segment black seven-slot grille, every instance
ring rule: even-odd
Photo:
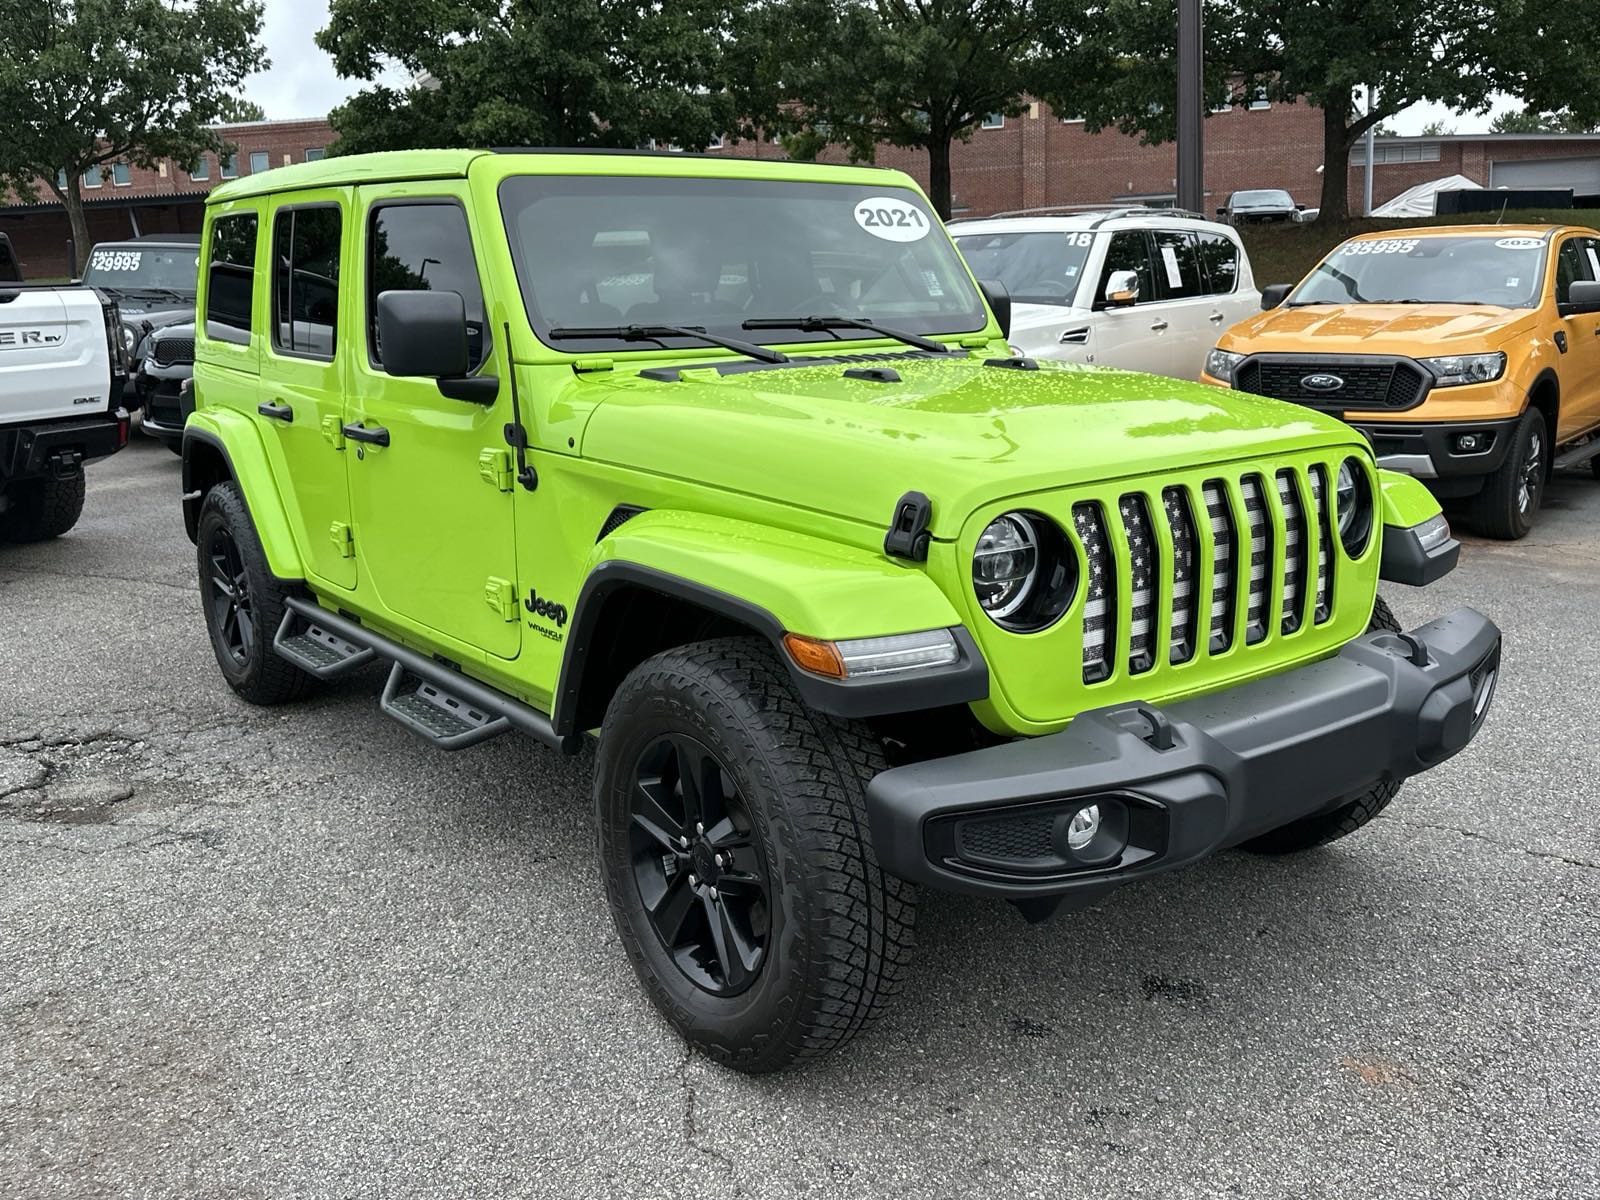
[[[159,365],[166,366],[194,362],[194,337],[183,338],[171,337],[156,340],[152,347],[152,356]]]
[[[1342,360],[1335,358],[1297,360],[1260,357],[1244,360],[1235,373],[1235,386],[1238,390],[1332,411],[1354,409],[1399,411],[1412,408],[1422,400],[1432,379],[1423,367],[1409,359]],[[1311,387],[1307,381],[1317,380],[1338,381],[1337,386]]]
[[[1073,505],[1073,522],[1087,565],[1081,668],[1086,683],[1102,682],[1117,673],[1119,623],[1126,622],[1128,676],[1144,674],[1163,661],[1172,666],[1191,661],[1201,649],[1215,656],[1233,645],[1237,614],[1244,612],[1244,645],[1254,646],[1331,619],[1333,587],[1327,468],[1315,463],[1306,468],[1244,473],[1233,480],[1209,479],[1197,487],[1168,485],[1158,495],[1164,539],[1153,522],[1151,497],[1141,492],[1124,493],[1115,501],[1116,529],[1107,526],[1107,505],[1088,500]],[[1310,563],[1310,522],[1316,518],[1316,566]],[[1168,602],[1171,619],[1166,630],[1159,629],[1163,598]],[[1210,575],[1209,607],[1203,606],[1198,590]],[[1204,514],[1207,537],[1200,537],[1196,514]],[[1202,554],[1210,549],[1209,572],[1202,571]],[[1274,597],[1279,618],[1277,630],[1271,629]],[[1126,583],[1128,595],[1119,597],[1119,579]],[[1281,537],[1281,554],[1275,553],[1275,542]]]

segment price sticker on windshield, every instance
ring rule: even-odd
[[[89,264],[89,270],[116,272],[139,270],[142,259],[142,251],[109,251],[101,250],[92,253]]]
[[[1412,238],[1368,240],[1348,243],[1338,252],[1344,257],[1393,254],[1409,254],[1420,245],[1419,239]]]
[[[867,197],[857,202],[854,209],[855,220],[859,227],[873,236],[887,241],[905,243],[920,241],[930,232],[931,224],[929,218],[917,206],[898,198],[885,196]]]

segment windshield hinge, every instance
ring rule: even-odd
[[[932,505],[928,497],[920,492],[912,491],[904,494],[896,503],[894,515],[884,541],[884,554],[914,562],[927,561],[931,536],[928,531],[931,523]]]

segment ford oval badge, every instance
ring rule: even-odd
[[[1325,373],[1314,373],[1301,378],[1301,385],[1308,390],[1323,393],[1328,393],[1340,390],[1346,385],[1344,379],[1336,375]]]

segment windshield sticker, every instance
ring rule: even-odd
[[[1508,237],[1499,239],[1494,242],[1495,247],[1504,250],[1521,250],[1536,249],[1543,244],[1542,239],[1527,237]]]
[[[102,250],[93,252],[89,264],[89,269],[99,271],[135,271],[139,269],[142,259],[142,251],[106,251]]]
[[[1184,287],[1175,248],[1168,246],[1162,246],[1161,252],[1165,268],[1166,279],[1170,287],[1180,290]]]
[[[855,205],[854,214],[856,222],[862,229],[873,236],[887,241],[905,243],[919,241],[926,237],[930,230],[929,220],[920,209],[905,200],[886,196],[864,198]]]
[[[1520,277],[1514,276],[1506,277],[1505,287],[1510,288],[1515,288],[1520,286]]]
[[[1586,252],[1593,274],[1596,279],[1600,279],[1600,254],[1598,254],[1594,246],[1591,245],[1586,247]]]
[[[1419,239],[1411,238],[1383,239],[1362,241],[1349,243],[1340,249],[1339,254],[1346,257],[1379,254],[1408,254],[1415,250],[1420,243]]]
[[[933,298],[942,298],[945,294],[936,272],[929,270],[923,270],[922,275],[928,295]]]
[[[1076,232],[1066,234],[1066,241],[1069,246],[1084,248],[1092,247],[1095,235],[1091,232]]]

